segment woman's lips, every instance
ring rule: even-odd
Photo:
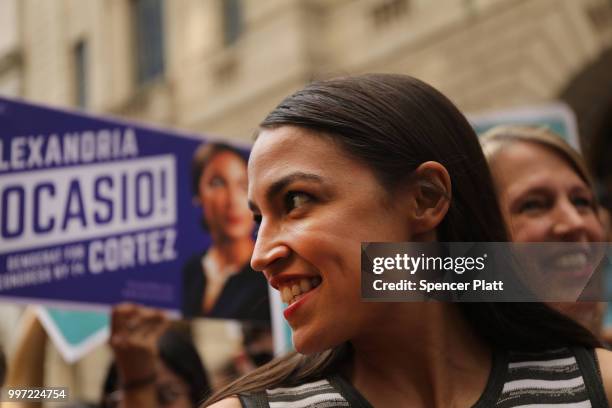
[[[318,282],[315,282],[317,286],[311,287],[307,292],[302,292],[296,296],[294,295],[292,289],[291,295],[292,297],[288,304],[287,308],[282,312],[285,318],[289,323],[292,319],[292,316],[307,302],[314,296],[316,296],[316,294],[320,285],[320,278],[311,278],[314,279],[318,279]],[[288,293],[286,290],[285,292],[287,295]]]
[[[569,277],[580,278],[589,276],[593,271],[593,266],[590,258],[585,252],[571,252],[556,255],[545,260],[543,265],[547,272],[551,274],[558,274]]]
[[[318,286],[321,282],[321,277],[312,277],[310,278],[302,278],[283,282],[278,284],[278,288],[281,294],[282,301],[287,304],[290,305],[298,300],[302,296]]]
[[[245,217],[241,216],[226,216],[225,218],[227,223],[232,224],[239,224],[245,221]]]

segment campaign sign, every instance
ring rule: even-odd
[[[575,115],[568,105],[561,102],[554,102],[535,106],[523,106],[500,110],[468,115],[468,118],[478,135],[482,134],[494,126],[503,125],[524,125],[545,126],[560,136],[575,149],[580,151],[580,147],[576,120]]]
[[[202,140],[175,132],[155,129],[126,122],[53,109],[0,98],[0,297],[19,301],[54,304],[82,304],[105,307],[125,300],[174,311],[181,310],[182,292],[181,269],[188,255],[201,250],[205,238],[197,222],[198,212],[191,202],[190,165],[193,153]]]

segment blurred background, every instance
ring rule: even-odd
[[[452,99],[463,112],[476,114],[491,110],[556,101],[566,102],[576,114],[581,145],[604,196],[612,190],[612,0],[107,0],[0,0],[0,95],[20,98],[57,107],[74,108],[249,143],[260,120],[284,97],[313,79],[367,72],[390,72],[411,74],[435,86]],[[65,385],[84,399],[96,401],[110,352],[103,346],[76,364],[65,364],[49,343],[45,373],[49,384]],[[220,338],[201,348],[208,366],[213,368],[241,342],[237,330],[199,322],[194,330],[196,337]],[[0,339],[10,357],[20,307],[0,305]]]

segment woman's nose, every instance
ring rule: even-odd
[[[260,226],[251,259],[251,266],[255,271],[265,272],[270,269],[272,265],[277,264],[280,260],[285,259],[289,256],[290,252],[289,248],[282,240],[278,234],[274,233],[273,229],[264,221]]]
[[[559,204],[557,209],[555,212],[556,219],[553,227],[553,231],[556,237],[560,241],[571,241],[578,242],[587,240],[586,221],[585,216],[568,200]]]
[[[241,207],[247,208],[248,206],[247,194],[242,186],[231,186],[228,189],[227,205],[232,208],[243,208]]]

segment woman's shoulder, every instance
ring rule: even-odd
[[[258,407],[280,406],[286,406],[290,405],[304,407],[309,406],[313,406],[313,401],[316,401],[317,406],[340,407],[352,406],[367,407],[372,407],[367,403],[363,404],[363,397],[357,397],[350,392],[347,393],[347,386],[337,383],[334,377],[330,377],[297,384],[290,386],[278,386],[255,392],[242,393],[237,396],[226,398],[209,406],[213,408]],[[358,404],[354,401],[360,400]]]
[[[573,404],[582,406],[605,407],[612,396],[612,381],[607,381],[610,385],[605,391],[604,386],[606,379],[599,373],[605,370],[600,370],[597,364],[598,360],[598,352],[591,348],[576,346],[568,346],[545,350],[531,350],[509,351],[500,354],[503,358],[498,359],[503,362],[497,366],[504,367],[496,371],[499,375],[495,378],[503,378],[503,385],[497,389],[501,390],[494,399],[503,406],[519,406],[531,404],[535,401],[543,405],[550,405]],[[609,374],[612,374],[612,359],[609,352],[602,361],[602,369],[604,364],[610,367]]]
[[[609,405],[612,406],[612,351],[601,348],[597,348],[596,351],[596,355],[599,365],[600,372],[607,400]]]
[[[212,404],[207,407],[211,408],[242,408],[242,405],[238,397],[232,396],[219,401]]]

